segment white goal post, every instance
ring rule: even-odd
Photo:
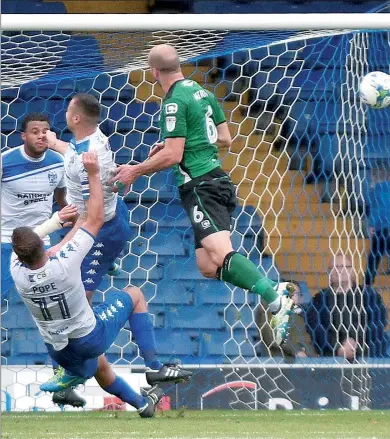
[[[377,29],[390,29],[390,16],[386,14],[344,14],[340,13],[320,14],[307,14],[176,14],[47,14],[43,15],[35,14],[3,14],[1,20],[2,31],[10,31],[21,30],[25,31],[36,30],[48,31],[53,30],[80,31],[126,31],[149,30],[236,30],[296,30]]]

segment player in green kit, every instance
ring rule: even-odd
[[[218,155],[218,147],[231,147],[231,137],[225,116],[214,95],[192,80],[183,78],[178,55],[173,46],[164,44],[155,47],[150,50],[148,59],[152,74],[160,84],[165,94],[161,108],[160,125],[163,142],[159,143],[151,150],[148,160],[137,165],[120,165],[112,181],[125,188],[125,193],[138,177],[156,172],[174,166],[182,204],[191,221],[195,238],[197,266],[206,278],[216,278],[260,295],[268,304],[273,316],[271,324],[275,331],[275,340],[278,345],[282,344],[288,336],[289,318],[293,304],[290,295],[294,290],[293,285],[288,283],[277,284],[262,275],[253,262],[233,250],[230,234],[233,212],[236,206],[235,188],[227,174],[223,171]]]

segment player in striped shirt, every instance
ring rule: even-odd
[[[10,274],[11,246],[11,237],[14,229],[21,226],[35,227],[51,217],[54,196],[58,205],[62,210],[59,215],[63,223],[69,218],[77,214],[77,208],[71,205],[67,205],[64,172],[64,161],[62,156],[56,152],[49,149],[46,134],[50,129],[49,119],[46,115],[39,113],[30,113],[21,121],[21,135],[23,144],[2,153],[1,182],[1,291],[2,300],[7,298],[14,283]],[[59,404],[67,404],[78,407],[85,405],[85,400],[72,390],[67,390],[53,395],[53,402]],[[48,237],[44,240],[45,245],[50,247],[50,241]],[[54,370],[58,370],[55,363]]]

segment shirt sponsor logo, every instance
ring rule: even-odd
[[[59,329],[55,331],[50,331],[50,330],[48,331],[50,335],[59,335],[64,332],[68,329],[68,326],[65,327],[60,329]]]
[[[172,114],[176,114],[178,110],[178,105],[175,103],[168,103],[170,104],[166,104],[165,108],[165,112],[167,115]]]
[[[170,116],[166,118],[166,128],[168,132],[170,132],[174,131],[176,124],[176,117],[174,116]]]
[[[58,182],[58,176],[56,172],[50,171],[48,174],[48,178],[50,186],[57,186]]]
[[[26,205],[39,202],[44,202],[48,201],[48,198],[51,194],[28,193],[20,194],[20,193],[16,195],[18,199],[23,199],[25,200],[23,204]]]

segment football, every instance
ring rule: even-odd
[[[387,107],[390,103],[390,75],[383,72],[375,71],[365,75],[360,84],[359,91],[362,102],[368,105],[373,108],[377,109],[381,109]]]

